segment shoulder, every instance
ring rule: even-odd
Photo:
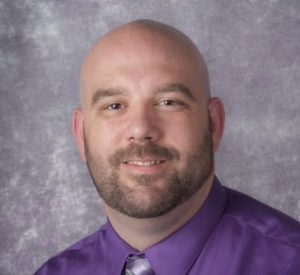
[[[105,255],[104,250],[104,240],[106,233],[106,225],[104,225],[99,230],[92,234],[77,242],[71,246],[60,253],[52,257],[39,268],[34,275],[46,275],[75,274],[85,274],[85,272],[89,272],[87,268],[91,269],[96,268],[94,264],[100,265],[102,261],[106,260],[100,257]],[[95,263],[93,263],[93,256],[97,250],[97,257],[99,257]]]
[[[236,246],[247,255],[248,262],[257,265],[263,265],[263,262],[274,262],[273,267],[277,266],[277,270],[300,270],[300,223],[294,219],[279,211],[240,192],[224,187],[227,195],[227,205],[221,222],[224,226],[225,230],[234,240]]]
[[[235,190],[225,187],[224,186],[227,196],[227,206],[224,215],[229,218],[235,219],[237,223],[251,227],[259,232],[266,237],[277,239],[279,239],[297,247],[300,249],[300,223],[291,217],[247,195]]]

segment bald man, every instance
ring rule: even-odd
[[[300,224],[291,218],[241,193],[222,186],[215,175],[214,153],[218,150],[223,131],[225,117],[223,103],[218,97],[211,98],[208,73],[205,63],[198,49],[187,36],[170,26],[148,20],[138,20],[119,27],[106,34],[96,43],[87,56],[81,71],[81,109],[75,109],[73,117],[73,130],[81,157],[86,163],[95,185],[102,199],[107,216],[107,223],[100,230],[75,244],[46,262],[35,274],[42,275],[58,275],[62,274],[81,275],[121,275],[125,274],[146,275],[191,275],[202,274],[206,275],[277,274],[300,275]]]

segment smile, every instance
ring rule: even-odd
[[[154,160],[152,161],[147,161],[143,162],[139,161],[130,161],[124,162],[127,164],[133,165],[144,166],[151,166],[159,164],[166,161],[162,160]]]

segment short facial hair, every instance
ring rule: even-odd
[[[148,141],[143,144],[132,143],[126,148],[119,149],[107,157],[95,154],[91,151],[85,132],[84,135],[84,142],[87,165],[92,179],[99,194],[106,204],[117,211],[130,217],[142,219],[161,216],[171,211],[194,196],[202,187],[213,171],[214,161],[210,116],[208,116],[208,122],[205,130],[203,134],[202,140],[193,145],[194,150],[188,153],[184,161],[177,149],[173,147],[162,147],[152,141]],[[169,161],[167,168],[151,175],[127,173],[120,171],[120,165],[129,159],[140,158],[146,158],[161,159]],[[135,190],[126,184],[126,181],[133,181],[140,186],[148,186],[151,196],[141,196],[141,194],[135,194]],[[164,189],[158,189],[152,184],[159,179],[164,180]]]

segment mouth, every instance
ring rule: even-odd
[[[167,160],[149,159],[142,159],[144,160],[138,159],[132,159],[130,160],[124,161],[122,167],[128,171],[132,173],[145,174],[150,174],[159,172],[163,170],[166,166],[168,162]]]
[[[164,160],[149,160],[145,161],[135,160],[128,160],[130,161],[126,161],[125,164],[141,166],[147,166],[145,167],[157,165],[162,163],[166,161]]]

